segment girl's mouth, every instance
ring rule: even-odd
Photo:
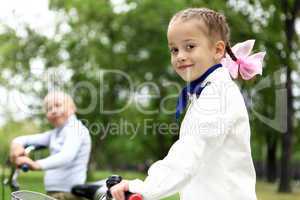
[[[183,70],[187,68],[189,68],[193,66],[193,64],[188,64],[190,65],[180,65],[178,68],[178,69]]]

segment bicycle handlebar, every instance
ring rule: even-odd
[[[39,150],[47,148],[47,146],[41,145],[26,145],[25,147],[25,151],[30,151],[27,153],[29,153],[34,150]]]
[[[33,151],[35,150],[39,150],[47,148],[45,147],[47,146],[39,145],[27,145],[29,146],[25,146],[25,153],[28,154]],[[28,164],[22,164],[20,167],[20,169],[24,172],[28,172],[29,170],[30,169]]]
[[[135,194],[132,193],[130,194],[127,196],[126,195],[126,200],[142,200],[142,195],[138,194],[135,193]]]
[[[122,177],[118,175],[113,175],[111,176],[107,179],[106,184],[107,188],[108,188],[106,196],[110,199],[112,198],[112,196],[110,192],[110,188],[115,185],[121,182],[122,181]],[[143,200],[142,195],[136,193],[126,192],[125,193],[125,199],[128,200]]]
[[[20,165],[22,166],[20,167],[23,172],[28,172],[29,170],[29,165],[27,164],[22,164],[24,165]]]

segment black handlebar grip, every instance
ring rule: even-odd
[[[109,177],[108,178],[106,181],[106,185],[108,189],[106,195],[108,199],[112,199],[112,196],[110,192],[110,188],[115,185],[121,182],[122,181],[122,177],[118,175],[113,175]]]
[[[113,175],[109,177],[106,182],[106,185],[108,189],[106,195],[108,199],[112,199],[112,196],[110,192],[110,188],[115,185],[121,182],[122,181],[122,177],[118,175]],[[130,192],[125,192],[125,199],[128,200],[142,200],[142,196],[139,194],[134,194]]]
[[[29,165],[27,164],[22,164],[24,165],[20,165],[22,166],[20,167],[23,172],[28,172],[29,170]]]

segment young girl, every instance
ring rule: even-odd
[[[255,41],[249,41],[237,45],[231,50],[229,43],[229,29],[224,16],[212,10],[204,8],[190,8],[177,13],[170,21],[167,34],[171,57],[172,66],[179,76],[183,78],[188,83],[179,96],[175,117],[179,118],[189,102],[186,113],[181,124],[179,139],[173,145],[165,158],[153,164],[148,172],[148,176],[144,181],[138,180],[124,181],[110,189],[115,200],[124,200],[124,191],[142,194],[144,200],[152,200],[164,198],[178,192],[181,200],[256,200],[255,185],[256,177],[251,155],[250,144],[250,131],[248,115],[242,95],[230,76],[231,75],[235,78],[240,75],[243,79],[248,79],[261,72],[263,52],[249,56],[249,55]]]
[[[48,195],[58,200],[81,200],[81,198],[74,196],[71,192],[72,186],[85,183],[87,174],[88,165],[91,149],[91,140],[89,131],[76,116],[76,106],[70,95],[60,91],[51,91],[44,99],[44,104],[48,121],[53,125],[54,129],[38,134],[20,136],[14,139],[11,144],[10,160],[17,166],[27,164],[31,170],[43,170],[45,173],[44,179],[45,189]],[[48,146],[51,154],[46,158],[34,161],[26,155],[24,147],[29,145]]]

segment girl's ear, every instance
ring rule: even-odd
[[[216,42],[215,47],[215,58],[218,62],[219,61],[224,57],[225,51],[225,42],[221,40],[220,40]]]

